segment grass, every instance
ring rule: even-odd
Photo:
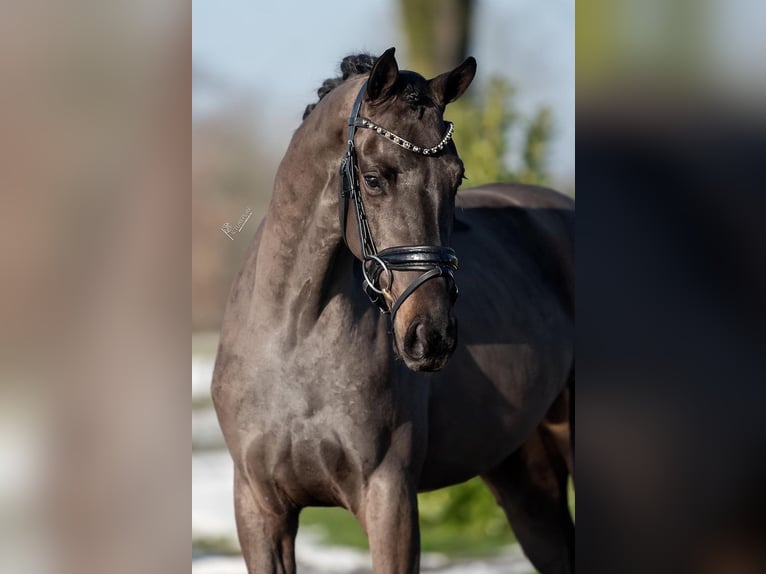
[[[492,495],[479,478],[475,478],[464,483],[447,488],[419,495],[419,503],[422,547],[426,551],[443,552],[451,556],[471,556],[491,554],[515,542],[515,538],[500,507],[496,503]]]

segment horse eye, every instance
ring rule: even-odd
[[[378,177],[371,175],[365,175],[364,178],[366,183],[369,188],[373,189],[377,189],[380,187],[380,183],[378,179]]]

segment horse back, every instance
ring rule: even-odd
[[[475,249],[477,245],[486,250],[499,243],[502,252],[515,251],[519,254],[526,253],[537,265],[551,287],[557,291],[566,310],[573,316],[574,302],[575,265],[574,261],[575,203],[570,197],[550,189],[533,185],[510,183],[487,185],[460,191],[456,203],[455,243],[470,243],[469,252]]]

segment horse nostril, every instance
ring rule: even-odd
[[[410,357],[417,360],[423,358],[426,353],[426,331],[425,326],[418,320],[412,322],[406,334],[404,342],[404,350]]]

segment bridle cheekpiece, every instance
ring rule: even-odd
[[[453,299],[457,297],[458,292],[453,273],[458,269],[458,259],[453,249],[442,246],[419,245],[391,247],[378,251],[372,236],[366,216],[359,186],[358,169],[354,141],[356,128],[370,129],[406,150],[426,156],[437,155],[451,140],[455,129],[451,122],[445,122],[447,130],[439,143],[431,147],[418,146],[369,120],[358,115],[367,86],[365,81],[357,96],[348,123],[347,151],[340,164],[339,219],[344,242],[350,248],[346,235],[349,198],[353,201],[360,239],[364,290],[372,302],[378,306],[383,313],[390,313],[392,326],[397,311],[405,300],[419,287],[431,279],[443,276],[448,281]],[[420,271],[424,272],[404,290],[389,308],[383,295],[388,294],[393,300],[393,295],[387,291],[392,284],[394,271]],[[381,287],[380,279],[386,275],[386,287]]]

